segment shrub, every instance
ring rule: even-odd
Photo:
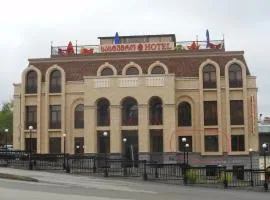
[[[233,173],[231,172],[226,172],[226,179],[228,183],[229,183],[233,181]],[[225,181],[225,173],[223,170],[220,174],[220,177],[219,178],[222,183]]]
[[[197,171],[194,169],[188,169],[186,173],[186,176],[189,183],[196,183],[196,182],[199,178],[197,174]]]

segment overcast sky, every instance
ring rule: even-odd
[[[175,33],[177,41],[186,40],[194,40],[198,34],[199,40],[205,40],[205,30],[209,29],[211,39],[221,39],[224,33],[226,50],[244,50],[247,63],[252,75],[257,76],[258,96],[258,103],[259,113],[270,116],[270,72],[268,60],[270,56],[270,0],[228,0],[224,1],[210,0],[190,0],[186,1],[178,0],[83,0],[70,1],[50,0],[43,1],[33,0],[13,1],[1,1],[0,23],[1,27],[0,36],[1,75],[0,84],[0,103],[12,99],[13,93],[13,83],[21,83],[21,73],[27,66],[27,58],[50,57],[50,42],[53,41],[55,45],[67,45],[69,39],[75,43],[77,39],[79,44],[98,44],[97,36],[113,36],[117,30],[120,35],[149,34]]]

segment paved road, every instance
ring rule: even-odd
[[[173,199],[188,200],[209,200],[213,199],[224,200],[232,199],[237,200],[252,200],[256,199],[263,200],[270,199],[269,193],[261,192],[252,192],[246,191],[230,190],[203,188],[169,185],[139,181],[134,181],[130,179],[124,180],[119,180],[111,178],[108,179],[92,177],[78,176],[66,174],[58,174],[54,173],[20,170],[4,168],[0,168],[0,173],[6,173],[29,176],[39,179],[39,183],[8,180],[0,179],[0,199],[7,200],[33,200],[31,199],[48,200],[87,200],[129,200],[133,199],[144,200],[152,199],[159,200],[169,200]]]

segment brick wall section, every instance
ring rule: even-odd
[[[51,62],[45,62],[43,61],[39,63],[38,61],[33,62],[33,65],[41,70],[42,76],[42,81],[44,81],[46,72],[48,68],[54,64],[56,64],[63,68],[66,73],[66,81],[75,81],[82,80],[84,76],[96,76],[99,67],[106,62],[108,62],[114,66],[117,70],[118,75],[121,75],[123,67],[130,62],[134,62],[141,66],[144,74],[146,74],[149,66],[156,61],[159,61],[163,63],[168,67],[169,73],[174,73],[178,77],[199,77],[199,68],[202,62],[208,59],[210,59],[218,63],[220,67],[221,76],[224,76],[224,70],[226,63],[234,58],[238,59],[242,61],[246,64],[245,60],[243,55],[228,55],[224,56],[224,54],[219,56],[213,56],[209,55],[194,57],[161,58],[145,58],[133,60],[131,59],[120,60],[122,59],[120,57],[119,60],[110,60],[109,55],[107,59],[95,61],[80,61],[80,59],[76,59],[75,61],[68,62],[55,59],[55,62],[52,62],[52,60],[48,60]],[[247,68],[247,75],[251,74]],[[68,57],[69,59],[72,57]]]

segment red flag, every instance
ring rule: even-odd
[[[68,54],[74,54],[74,51],[73,46],[71,42],[71,40],[68,44],[67,51]]]

